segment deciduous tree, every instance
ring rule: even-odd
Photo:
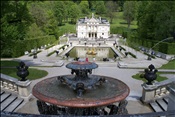
[[[124,7],[123,16],[126,21],[127,21],[128,27],[129,28],[130,28],[131,22],[134,20],[135,16],[135,11],[136,13],[135,7],[136,1],[127,1],[124,3]]]

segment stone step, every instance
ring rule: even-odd
[[[4,94],[5,92],[2,90],[1,89],[1,94],[0,95]]]
[[[8,106],[4,111],[10,112],[14,112],[15,109],[21,104],[23,104],[21,103],[25,100],[23,99],[19,98],[17,99]]]
[[[168,106],[166,102],[162,99],[160,99],[156,100],[156,101],[161,108],[165,111],[167,111],[167,106]]]
[[[17,97],[12,95],[13,96],[10,96],[1,103],[1,111],[2,111],[8,107],[11,103],[17,99]]]
[[[168,105],[168,97],[166,97],[162,99],[165,101]]]
[[[162,112],[163,111],[159,105],[155,102],[151,102],[150,105],[153,109],[155,112]]]
[[[11,95],[12,94],[6,93],[5,93],[1,95],[0,103],[1,103]]]

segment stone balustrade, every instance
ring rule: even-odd
[[[142,102],[147,103],[148,103],[159,98],[162,98],[168,95],[169,94],[169,90],[168,92],[167,87],[173,83],[175,83],[175,79],[173,78],[169,79],[164,81],[153,83],[153,85],[147,85],[146,83],[142,84],[143,89],[142,92],[142,96],[141,98]]]
[[[19,80],[14,78],[1,73],[0,83],[1,87],[1,88],[8,89],[6,90],[17,92],[21,98],[24,98],[29,99],[31,94],[31,89],[30,87],[31,81],[28,80],[24,81],[19,81]]]
[[[18,92],[18,88],[17,84],[18,80],[12,77],[2,74],[1,73],[0,85],[1,83],[1,88],[7,89],[13,91]]]

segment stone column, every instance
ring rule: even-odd
[[[28,99],[30,98],[31,94],[31,86],[30,88],[31,81],[27,80],[25,81],[18,81],[17,84],[18,88],[18,92],[21,98]]]

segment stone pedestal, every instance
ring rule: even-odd
[[[168,111],[171,110],[175,110],[175,83],[173,83],[173,84],[167,87],[168,91],[170,92],[168,98],[168,105],[167,109]],[[169,117],[174,117],[174,115],[168,115],[170,116],[166,116]]]
[[[29,98],[31,95],[31,86],[30,88],[31,81],[27,80],[25,81],[18,81],[17,84],[18,88],[18,92],[21,98]]]
[[[143,85],[142,83],[143,91],[142,89],[142,94],[141,101],[145,103],[149,103],[150,101],[154,99],[155,95],[155,90],[152,90],[156,88],[157,87],[153,84],[154,85],[147,85],[145,82]]]

